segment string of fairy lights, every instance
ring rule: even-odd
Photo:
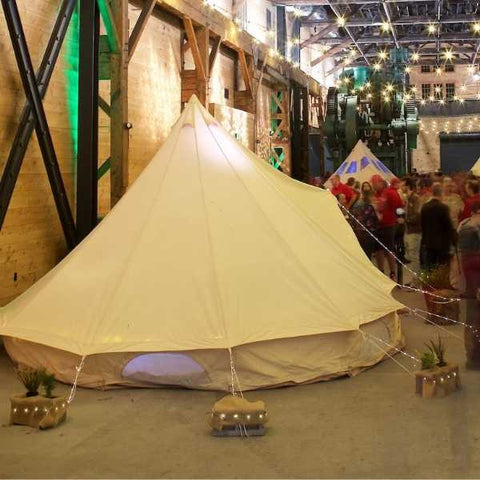
[[[457,133],[478,131],[479,127],[479,116],[473,116],[475,117],[461,118],[454,120],[445,119],[444,121],[433,120],[426,123],[424,120],[419,120],[420,128],[420,132],[427,134],[438,134],[442,132],[447,134],[456,132]]]

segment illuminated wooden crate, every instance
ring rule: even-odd
[[[212,434],[219,436],[263,435],[265,432],[265,425],[267,421],[267,413],[264,401],[250,402],[243,398],[236,396],[228,395],[215,403],[211,411],[208,415],[207,420],[212,429]]]
[[[420,395],[424,398],[443,397],[448,395],[459,389],[461,385],[460,380],[458,365],[450,364],[443,367],[436,367],[431,369],[415,372],[416,382],[416,393]]]
[[[68,404],[66,397],[60,397],[48,398],[41,395],[30,397],[23,395],[16,395],[11,397],[10,424],[25,425],[36,428],[44,429],[55,427],[61,423],[66,419]]]

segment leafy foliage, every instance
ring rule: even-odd
[[[52,393],[56,385],[55,376],[44,371],[43,373],[42,380],[42,385],[44,389],[45,393],[45,397],[52,398]]]
[[[430,351],[428,351],[423,353],[422,357],[420,358],[422,365],[422,370],[425,370],[430,369],[434,367],[436,363],[436,358],[435,354]]]
[[[452,288],[450,281],[449,266],[440,265],[430,270],[422,270],[419,276],[422,282],[424,282],[435,290],[450,289]]]
[[[39,370],[24,366],[22,366],[15,369],[17,375],[20,380],[23,384],[27,391],[27,395],[29,397],[38,395],[38,389],[41,383],[44,374],[44,370]]]
[[[432,339],[429,344],[426,344],[427,347],[432,354],[436,357],[437,361],[437,365],[440,367],[446,366],[445,356],[445,352],[446,350],[445,345],[439,335],[438,337],[438,341],[436,342],[435,343]]]

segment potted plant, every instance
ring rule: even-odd
[[[443,317],[457,321],[459,317],[459,303],[456,299],[459,294],[451,285],[448,265],[440,265],[435,268],[427,271],[421,271],[420,278],[423,282],[423,287],[425,291],[424,296],[426,307],[429,313],[427,323],[434,323],[440,325],[449,325],[455,323],[438,317]]]
[[[68,404],[66,396],[53,396],[53,391],[55,387],[55,376],[47,373],[44,369],[35,369],[28,367],[20,367],[15,370],[18,377],[25,387],[27,393],[11,396],[10,424],[20,424],[42,429],[54,427],[63,422],[66,417]],[[45,394],[38,393],[41,385]]]
[[[430,398],[436,396],[445,396],[460,388],[460,381],[458,365],[446,363],[445,355],[446,347],[439,335],[437,342],[432,340],[426,345],[427,349],[421,356],[422,370],[415,372],[416,382],[416,393],[421,395],[425,398]]]

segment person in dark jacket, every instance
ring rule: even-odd
[[[421,243],[421,267],[429,272],[439,266],[448,266],[450,261],[451,251],[456,242],[456,233],[451,220],[448,206],[441,202],[442,194],[442,186],[437,182],[432,189],[432,198],[424,204],[421,210],[420,218],[422,234]]]

